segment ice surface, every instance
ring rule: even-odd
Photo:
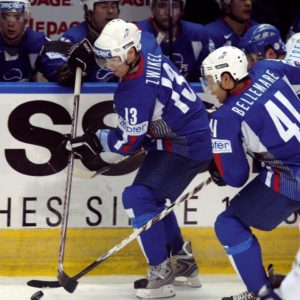
[[[44,295],[41,300],[98,300],[120,300],[137,299],[134,293],[133,286],[133,281],[141,277],[133,276],[88,276],[81,279],[74,293],[70,294],[62,288],[50,289],[43,289]],[[182,300],[220,300],[223,296],[227,296],[245,291],[245,289],[239,278],[233,275],[202,275],[202,288],[176,287],[176,297],[171,299]],[[57,280],[53,277],[49,278],[25,277],[0,277],[0,300],[29,300],[33,294],[39,290],[26,285],[27,281],[32,279],[51,280]]]

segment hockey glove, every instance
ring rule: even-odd
[[[215,160],[212,160],[209,167],[209,172],[213,181],[219,186],[226,186],[226,182],[225,182],[220,174],[218,169],[214,161]]]
[[[69,64],[71,70],[75,72],[76,68],[79,67],[81,68],[83,72],[88,73],[92,68],[93,64],[95,64],[94,54],[92,45],[91,44],[87,38],[85,38],[78,44],[73,45],[70,50],[68,54],[68,66]]]
[[[64,86],[73,87],[75,83],[75,72],[73,72],[67,62],[66,64],[62,64],[57,70],[57,72],[58,82]]]
[[[97,171],[106,164],[103,161],[100,156],[100,154],[102,151],[102,147],[100,143],[98,138],[94,132],[87,130],[82,136],[71,139],[66,143],[66,149],[73,152],[77,156],[81,159],[82,163],[91,171]]]

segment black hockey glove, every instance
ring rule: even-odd
[[[94,132],[87,130],[82,136],[71,139],[66,143],[66,149],[73,152],[77,156],[81,159],[82,163],[91,171],[97,171],[106,164],[103,161],[100,156],[100,154],[102,151],[102,147],[100,143],[98,138]]]
[[[215,160],[212,160],[209,167],[209,172],[213,181],[219,186],[226,186],[226,182],[225,182],[220,174],[214,161]]]
[[[66,86],[70,87],[74,87],[75,81],[75,72],[73,72],[67,62],[66,64],[62,64],[57,70],[57,74],[58,82],[63,85]]]
[[[81,68],[83,72],[88,73],[92,68],[95,63],[93,48],[91,44],[87,38],[85,38],[78,44],[73,45],[70,50],[68,54],[68,64],[73,72],[75,72],[76,68],[79,67]]]

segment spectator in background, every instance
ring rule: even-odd
[[[251,27],[258,23],[251,19],[252,7],[252,0],[216,0],[223,14],[221,17],[205,25],[213,40],[215,47],[216,48],[227,45],[238,47],[241,38],[246,31]]]
[[[69,52],[69,59],[58,71],[58,79],[61,84],[68,86],[73,86],[75,81],[75,70],[73,57],[77,56],[78,52],[82,52],[86,51],[84,44],[93,44],[96,39],[100,34],[105,25],[110,21],[118,17],[120,11],[119,8],[119,4],[120,0],[80,0],[83,8],[85,21],[84,21],[68,30],[60,37],[60,41],[67,42],[75,45],[73,47]],[[85,65],[83,65],[83,69],[84,73],[83,80],[89,82],[98,82],[117,81],[117,77],[115,77],[111,71],[100,68],[89,54],[90,53],[86,53],[87,59]],[[93,48],[88,45],[88,48]]]
[[[214,48],[212,41],[210,39],[208,34],[203,25],[198,24],[181,20],[183,15],[186,2],[185,0],[173,0],[172,15],[173,22],[170,25],[169,21],[169,0],[152,0],[150,6],[152,15],[149,19],[138,22],[138,26],[143,30],[150,32],[154,35],[164,54],[169,57],[174,64],[178,67],[182,75],[189,81],[199,81],[200,71],[200,67],[203,60]]]
[[[284,59],[286,54],[286,47],[281,37],[278,29],[274,26],[270,24],[257,24],[250,28],[244,35],[239,44],[239,48],[243,50],[247,56],[248,62],[248,67],[251,68],[258,60],[265,59]]]
[[[52,55],[47,55],[45,47],[49,40],[43,33],[33,31],[27,26],[30,18],[30,4],[28,0],[0,0],[0,81],[8,82],[27,81],[35,81],[37,72],[41,72],[46,79],[50,81],[57,81],[57,75],[56,71],[59,65],[63,63],[63,56],[58,53],[54,54],[54,50],[49,49]]]

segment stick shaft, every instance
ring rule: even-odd
[[[63,209],[61,229],[60,244],[59,248],[58,263],[58,272],[63,271],[63,265],[65,250],[65,244],[66,240],[67,230],[69,211],[69,206],[71,194],[72,182],[73,173],[74,165],[74,154],[72,151],[69,155],[69,159],[67,173],[63,205]],[[79,106],[80,93],[82,72],[81,68],[77,68],[76,71],[74,91],[74,97],[72,117],[71,130],[71,138],[76,138],[78,118]]]
[[[169,44],[169,50],[168,48],[169,56],[170,60],[173,61],[173,2],[174,1],[170,0],[168,2],[168,12],[169,22],[168,26]]]

